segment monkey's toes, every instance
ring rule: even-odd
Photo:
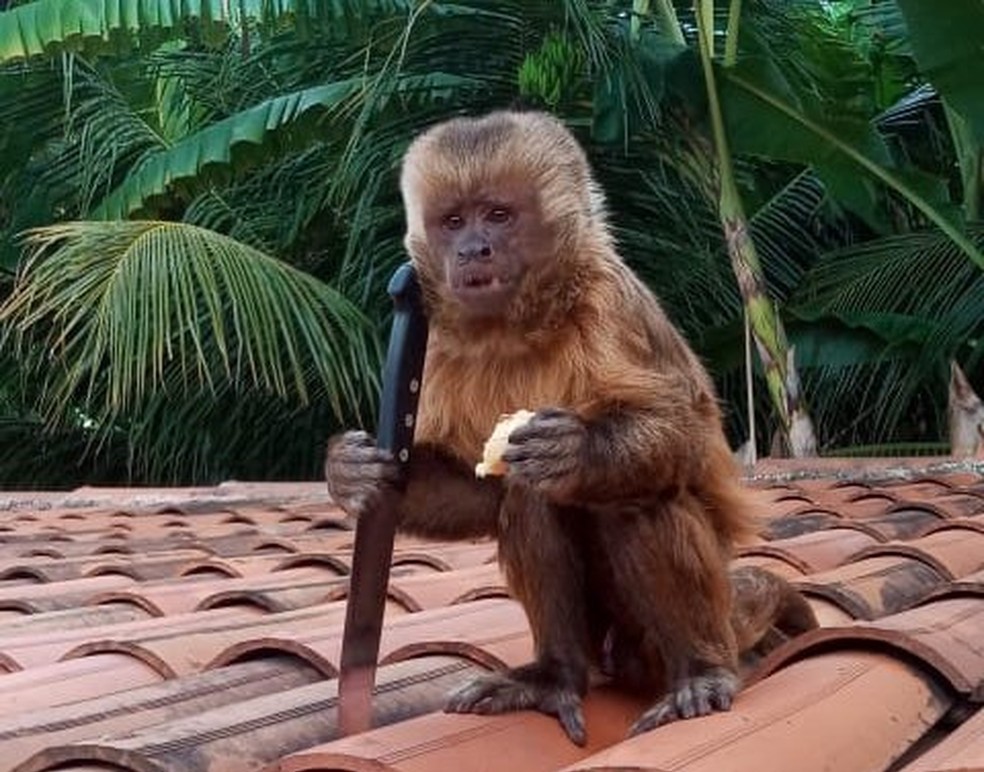
[[[535,710],[556,717],[567,735],[576,745],[583,746],[586,742],[586,731],[580,697],[576,691],[556,686],[549,686],[524,682],[506,675],[494,675],[477,678],[452,693],[445,708],[446,712],[490,715],[523,710]]]
[[[702,674],[688,678],[678,684],[677,688],[665,696],[652,707],[642,714],[630,730],[630,737],[680,719],[685,719],[708,715],[713,712],[730,710],[734,697],[738,690],[739,682],[735,674],[723,668],[714,668]]]

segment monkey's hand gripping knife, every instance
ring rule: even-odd
[[[341,656],[339,683],[339,729],[343,736],[369,730],[372,717],[372,699],[388,581],[398,514],[395,500],[384,496],[377,508],[362,514],[357,524]],[[419,284],[412,265],[408,263],[398,268],[387,287],[394,304],[394,314],[383,376],[383,386],[377,431],[377,446],[390,452],[403,469],[410,460],[428,331]]]

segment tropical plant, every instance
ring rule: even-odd
[[[215,0],[32,0],[0,12],[0,272],[8,275],[0,365],[0,418],[28,436],[74,448],[74,472],[0,460],[0,480],[68,482],[90,473],[144,480],[212,480],[227,476],[316,476],[324,437],[337,425],[373,420],[380,333],[388,316],[384,282],[402,258],[402,217],[394,179],[398,160],[411,135],[441,117],[504,106],[518,97],[561,114],[586,145],[608,194],[613,224],[625,253],[708,360],[730,405],[731,433],[737,442],[751,429],[741,405],[743,314],[762,321],[760,339],[774,336],[773,369],[785,367],[780,321],[796,345],[806,393],[825,445],[891,440],[902,419],[852,424],[854,415],[872,416],[874,393],[848,408],[832,385],[847,372],[857,385],[892,366],[932,414],[940,400],[926,397],[930,365],[915,375],[905,369],[916,356],[890,321],[895,297],[885,292],[872,318],[823,279],[842,270],[867,271],[849,251],[880,238],[899,250],[909,237],[929,239],[968,277],[977,277],[980,251],[965,225],[979,214],[980,137],[974,81],[957,77],[976,63],[974,46],[938,42],[947,16],[934,11],[911,36],[905,21],[933,4],[925,0],[866,2],[645,2],[641,0],[425,1]],[[755,296],[739,293],[721,226],[722,184],[728,180],[729,200],[741,200],[759,264]],[[776,387],[755,391],[760,439],[783,427]],[[964,353],[969,326],[953,320],[941,354]],[[969,36],[977,0],[952,5]],[[961,174],[945,176],[958,156]],[[733,163],[719,152],[725,138]]]

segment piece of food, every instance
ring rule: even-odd
[[[501,459],[509,443],[508,440],[510,435],[514,430],[528,422],[535,414],[530,410],[521,410],[511,414],[505,414],[500,417],[491,435],[484,445],[482,461],[476,465],[475,472],[476,476],[480,477],[505,475],[509,465]]]

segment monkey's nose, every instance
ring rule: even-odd
[[[486,243],[468,243],[459,248],[458,253],[458,258],[459,264],[465,264],[477,260],[484,260],[490,258],[492,253],[490,245]]]

